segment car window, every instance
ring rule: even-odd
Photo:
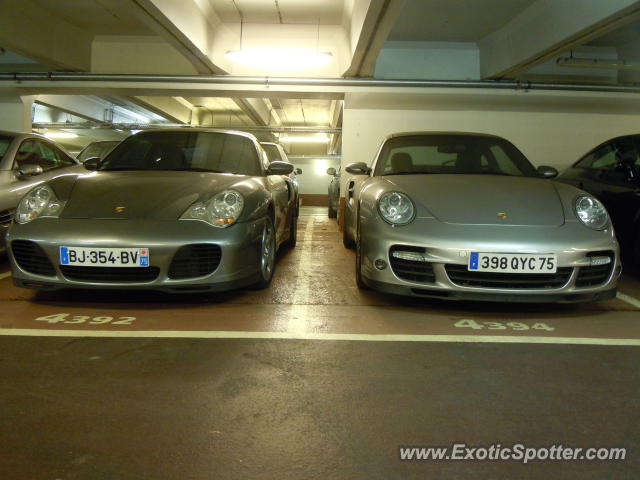
[[[376,165],[376,175],[412,174],[419,173],[448,174],[490,174],[524,176],[537,176],[536,170],[518,149],[511,143],[498,137],[456,134],[425,134],[394,137],[385,142]]]
[[[16,154],[14,168],[20,169],[28,165],[40,166],[45,172],[59,168],[70,166],[75,164],[64,152],[52,145],[37,139],[26,139],[20,146]]]
[[[270,163],[274,161],[281,161],[283,160],[279,150],[276,145],[272,144],[261,144],[267,155],[269,162]]]
[[[139,133],[126,139],[106,156],[99,170],[189,170],[221,172],[256,176],[261,174],[260,161],[254,142],[249,138],[240,135],[217,132],[166,132],[159,131]]]
[[[2,159],[7,151],[9,147],[14,139],[14,137],[6,136],[0,136],[0,159]]]
[[[576,164],[577,167],[591,169],[598,169],[611,168],[616,165],[616,151],[613,144],[608,143],[595,150],[587,155]]]
[[[89,158],[96,157],[100,158],[104,158],[108,154],[110,150],[114,148],[119,142],[95,142],[90,144],[86,147],[82,151],[78,156],[78,160],[83,161]]]

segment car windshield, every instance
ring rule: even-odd
[[[3,158],[13,140],[14,140],[14,137],[1,135],[3,136],[0,136],[0,160]]]
[[[77,158],[81,161],[85,161],[86,159],[94,157],[103,158],[117,145],[118,145],[119,141],[105,141],[103,142],[95,142],[90,144],[81,151]]]
[[[478,174],[520,176],[538,176],[536,170],[521,152],[511,143],[501,138],[489,136],[456,134],[425,134],[394,137],[385,142],[376,165],[375,175],[436,174]]]
[[[282,157],[279,150],[275,144],[268,144],[265,143],[261,144],[267,155],[269,162],[270,163],[274,161],[286,161]]]
[[[98,170],[104,171],[123,170],[164,170],[217,172],[256,176],[261,175],[258,153],[251,139],[240,135],[218,132],[198,132],[190,131],[168,132],[157,131],[155,132],[144,132],[131,136],[118,145],[104,160]]]

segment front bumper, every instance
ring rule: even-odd
[[[430,218],[418,218],[405,227],[392,227],[378,218],[370,219],[361,218],[361,228],[362,281],[373,289],[393,294],[456,300],[475,300],[521,302],[576,302],[604,300],[615,296],[617,281],[621,273],[618,243],[612,230],[593,231],[576,223],[567,223],[558,227],[503,226],[474,226],[446,224]],[[496,274],[501,275],[513,275],[514,282],[504,283],[502,287],[484,286],[482,281],[460,282],[453,270],[466,270],[470,251],[505,253],[556,254],[559,272],[564,272],[563,276],[534,288],[518,281],[517,274]],[[392,260],[391,250],[401,249],[421,251],[431,276],[423,276],[419,280],[407,278]],[[580,271],[591,266],[590,255],[599,255],[608,252],[611,256],[610,270],[603,272],[601,281],[588,284],[584,280],[588,270]],[[376,259],[379,267],[384,260],[384,268],[375,268]],[[509,276],[501,276],[498,281],[509,280]],[[494,283],[487,280],[484,284]]]
[[[7,237],[8,251],[15,285],[20,287],[47,290],[67,288],[124,289],[159,290],[172,293],[182,293],[230,290],[255,283],[259,278],[259,253],[264,219],[239,224],[221,230],[199,221],[154,221],[59,219],[41,218],[25,225],[13,224]],[[73,280],[64,274],[59,263],[59,246],[94,247],[144,247],[150,249],[150,267],[159,269],[157,277],[148,281]],[[177,279],[170,278],[169,269],[176,253],[183,245],[214,244],[220,247],[221,254],[219,264],[212,273],[197,277]],[[29,271],[19,264],[10,246],[16,240],[24,240],[36,243],[53,266],[54,275],[39,275]]]

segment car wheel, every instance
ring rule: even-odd
[[[328,209],[328,217],[331,218],[336,218],[337,216],[337,210],[332,208],[331,204],[329,204]]]
[[[345,212],[343,224],[343,245],[347,248],[352,249],[355,247],[355,243],[351,237],[349,236],[347,226],[349,222],[348,213],[347,215],[347,211],[345,208]]]
[[[254,286],[257,289],[262,289],[270,285],[274,273],[275,267],[276,242],[275,235],[275,230],[273,225],[273,221],[270,217],[266,217],[264,223],[264,227],[261,241],[259,259],[259,267],[260,277]]]
[[[289,237],[285,245],[287,248],[292,249],[296,247],[297,241],[298,214],[298,209],[296,208],[292,213],[290,221],[290,232]]]
[[[364,282],[362,276],[362,252],[361,247],[360,226],[358,221],[355,245],[356,249],[355,275],[357,287],[362,290],[368,290],[369,288]]]

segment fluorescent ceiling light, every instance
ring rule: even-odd
[[[593,68],[617,70],[630,70],[628,71],[640,70],[640,64],[636,63],[628,62],[624,60],[591,59],[587,58],[569,57],[562,57],[557,59],[556,64],[563,67]]]
[[[61,131],[62,132],[47,132],[43,135],[50,139],[66,139],[77,138],[78,136],[77,134],[69,132],[65,132]]]
[[[283,136],[279,137],[279,142],[302,143],[329,143],[329,137],[325,135],[326,136]]]
[[[331,59],[333,55],[329,52],[324,52],[278,48],[256,48],[254,49],[245,49],[233,51],[229,51],[225,54],[230,60],[241,65],[264,68],[283,69],[301,69],[319,67],[327,64]]]

